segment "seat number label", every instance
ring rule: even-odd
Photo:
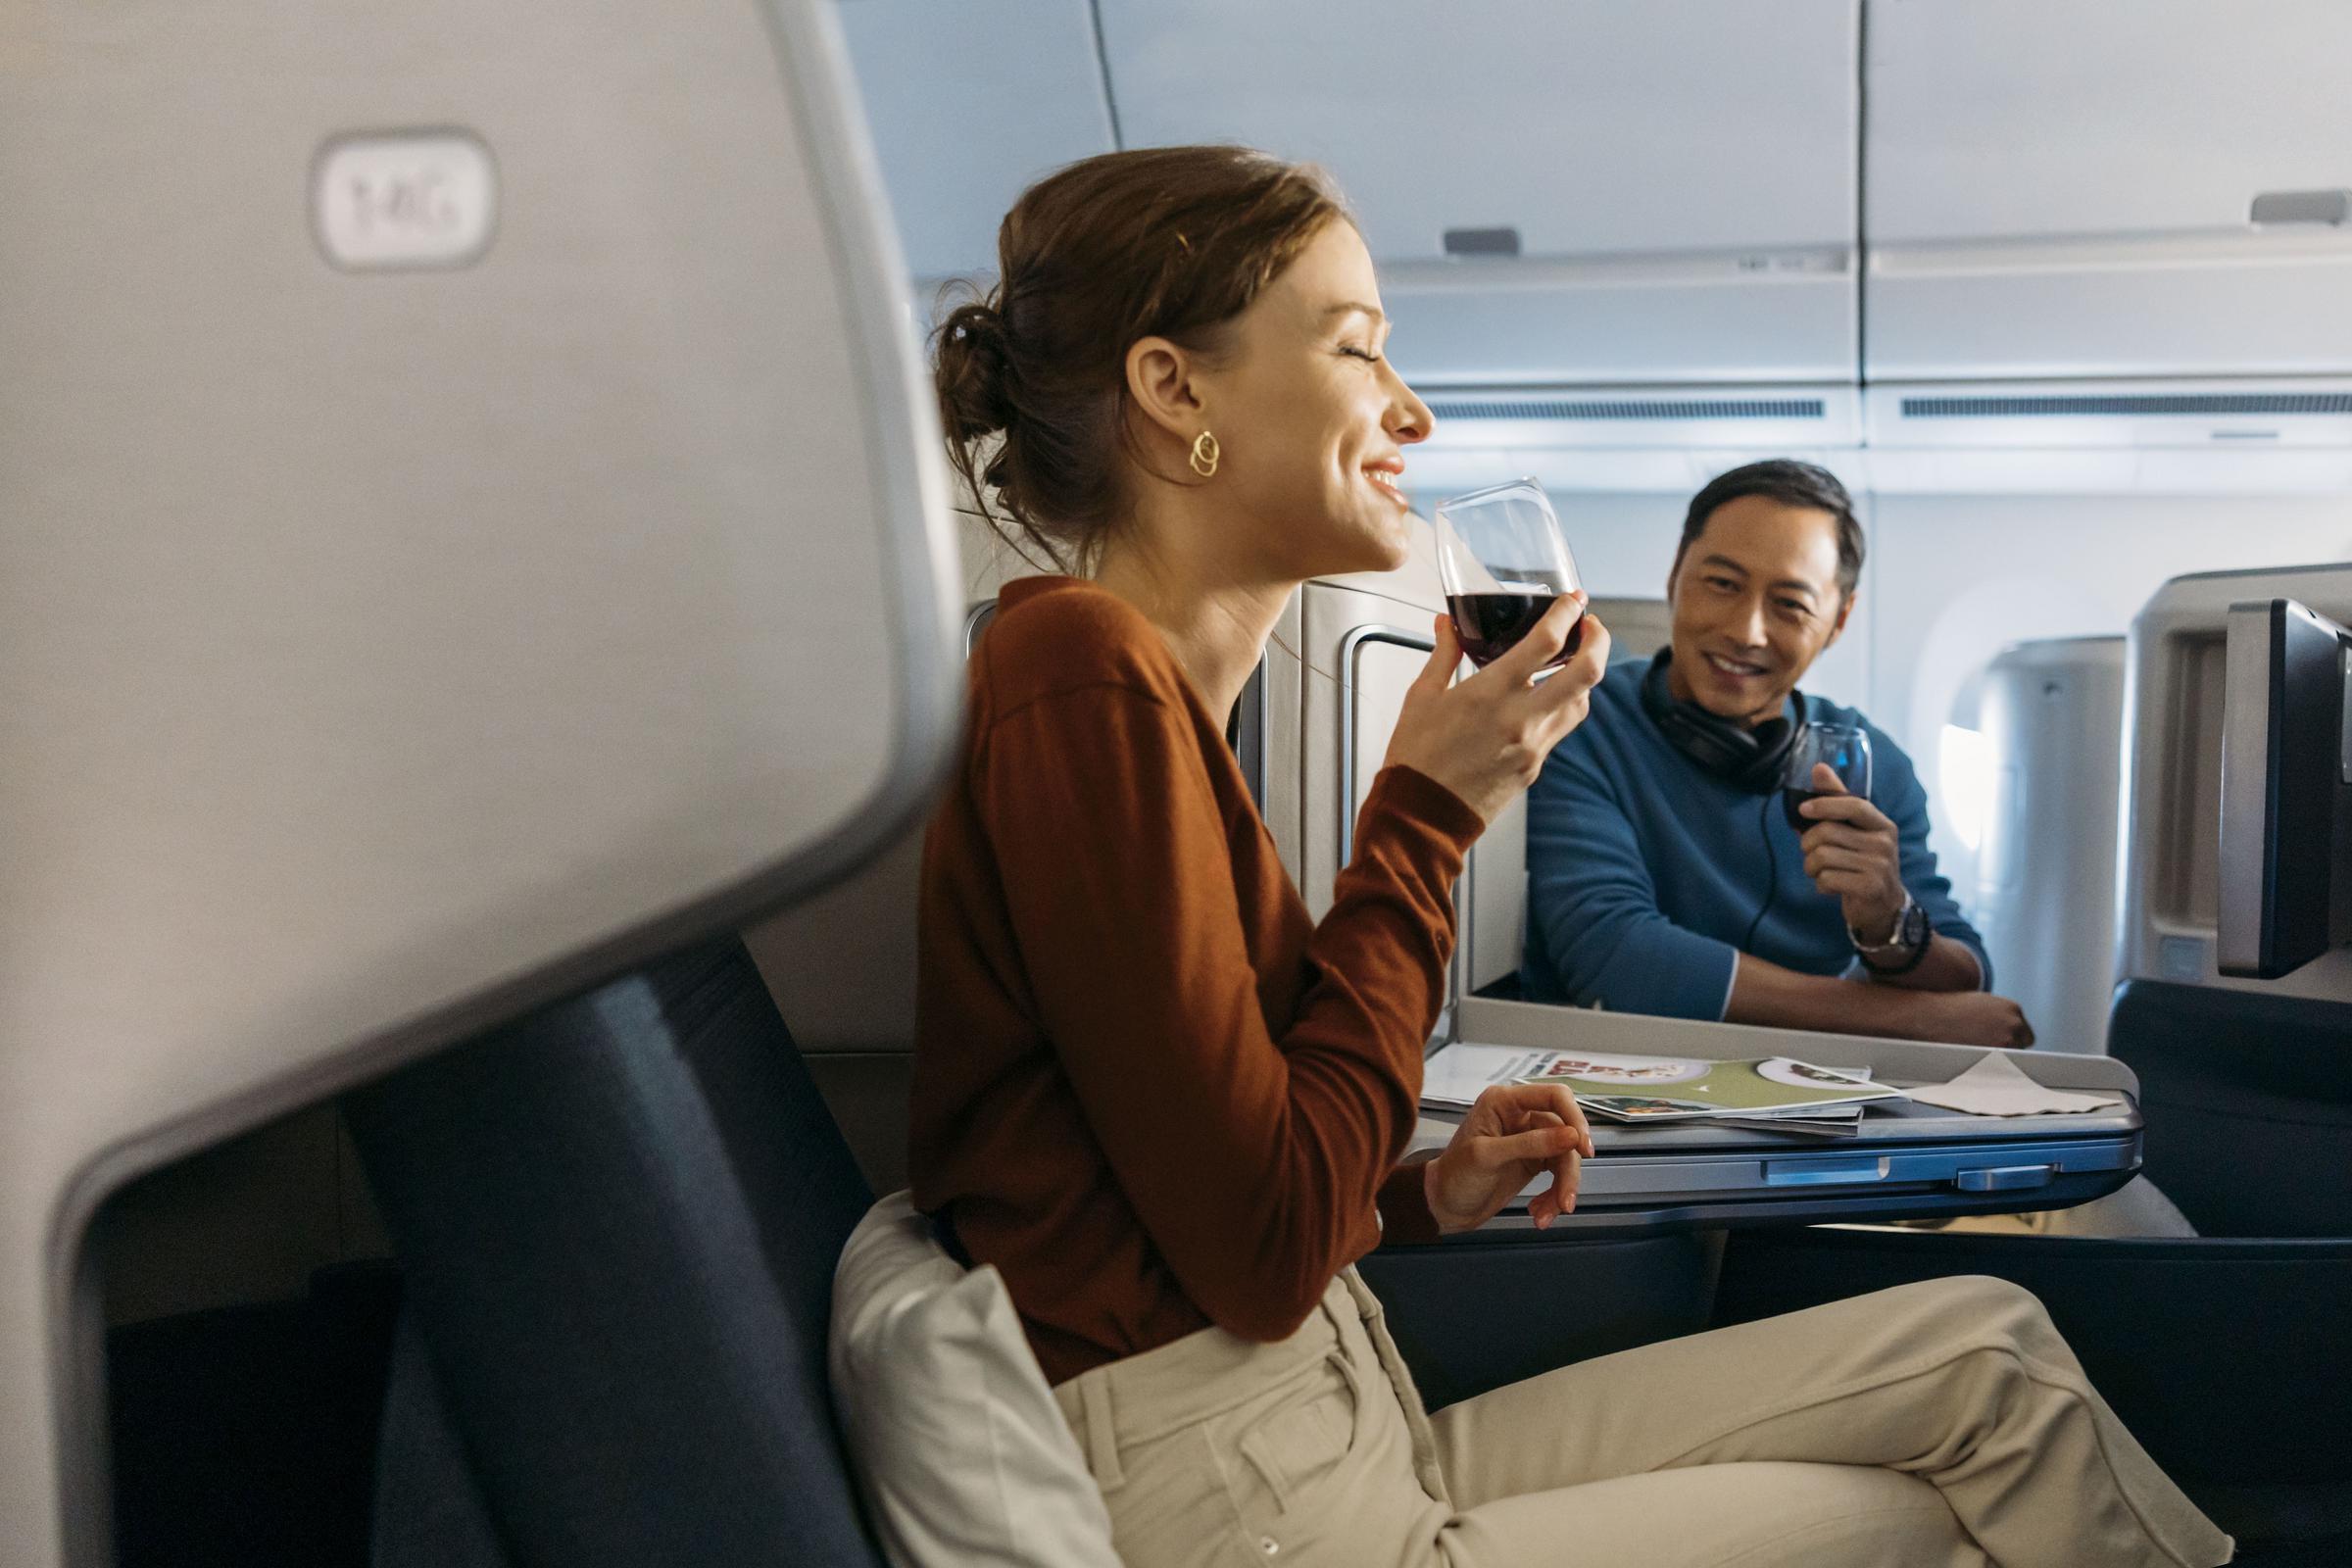
[[[317,162],[312,190],[314,220],[320,248],[334,265],[349,270],[465,267],[487,251],[497,222],[496,170],[486,145],[469,133],[445,130],[340,137],[326,145]]]

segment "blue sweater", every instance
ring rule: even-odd
[[[1528,931],[1521,982],[1529,1000],[1698,1019],[1721,1019],[1729,1003],[1740,943],[1773,886],[1771,906],[1746,952],[1792,970],[1823,975],[1844,974],[1855,961],[1838,899],[1819,893],[1803,872],[1801,847],[1778,797],[1743,793],[1676,751],[1641,705],[1646,660],[1615,663],[1594,691],[1588,719],[1554,750],[1528,797]],[[1929,847],[1927,797],[1909,758],[1887,735],[1869,725],[1873,759],[1872,800],[1899,828],[1901,878],[1936,932],[1970,946],[1989,987],[1990,971],[1980,936],[1965,922]],[[1805,719],[1866,723],[1857,712],[1810,696],[1802,700]]]

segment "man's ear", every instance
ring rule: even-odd
[[[1205,402],[1199,384],[1198,362],[1179,345],[1165,337],[1152,336],[1140,339],[1126,352],[1125,376],[1131,405],[1149,426],[1164,432],[1181,444],[1189,446],[1205,423]]]
[[[1858,590],[1849,590],[1844,594],[1830,635],[1823,645],[1824,651],[1835,645],[1844,630],[1858,595]]]

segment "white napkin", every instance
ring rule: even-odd
[[[2004,1051],[1991,1051],[1948,1083],[1908,1088],[1905,1092],[1911,1100],[1971,1114],[2008,1116],[2084,1112],[2124,1102],[2121,1095],[2092,1095],[2059,1091],[2042,1086],[2020,1069]]]

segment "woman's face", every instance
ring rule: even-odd
[[[1404,562],[1412,523],[1402,490],[1405,447],[1429,437],[1434,417],[1384,358],[1388,329],[1368,250],[1351,223],[1330,222],[1235,321],[1220,352],[1198,371],[1202,420],[1221,446],[1219,472],[1203,487],[1220,519],[1231,518],[1230,546],[1269,575],[1299,580],[1340,572],[1393,569]]]

